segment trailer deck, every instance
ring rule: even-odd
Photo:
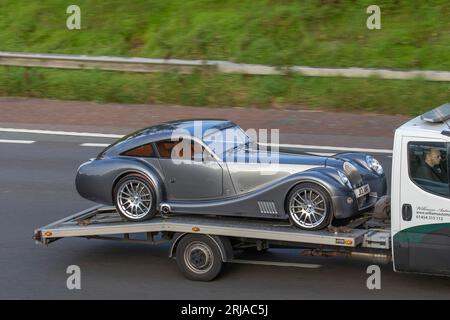
[[[148,221],[135,223],[123,220],[113,207],[96,206],[37,229],[34,237],[36,241],[46,245],[61,238],[74,237],[117,239],[117,236],[121,236],[125,239],[129,239],[131,235],[143,233],[150,235],[160,232],[187,233],[193,233],[252,239],[258,239],[330,246],[355,247],[362,244],[365,236],[369,230],[365,229],[352,229],[347,232],[331,232],[327,230],[315,231],[303,231],[289,224],[289,222],[276,220],[254,220],[243,218],[220,217],[211,215],[205,216],[192,215],[164,216],[159,215]]]

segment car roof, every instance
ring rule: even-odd
[[[154,137],[153,141],[170,138],[173,132],[177,131],[177,133],[200,137],[202,137],[207,130],[214,129],[218,130],[237,125],[230,121],[223,119],[184,119],[182,120],[178,120],[166,122],[145,128],[131,134],[127,139],[128,140],[136,138],[141,136]]]
[[[221,129],[235,125],[234,123],[228,120],[224,119],[185,119],[166,122],[153,126],[144,129],[144,134],[151,134],[158,131],[166,131],[164,130],[172,131],[181,129],[187,131],[193,135],[195,130],[201,129],[204,132],[210,129]]]
[[[183,120],[178,120],[166,122],[141,129],[126,136],[118,140],[103,151],[102,154],[119,154],[127,150],[149,143],[164,140],[171,139],[174,132],[178,135],[189,136],[195,136],[201,138],[209,130],[215,129],[219,130],[237,125],[229,120],[221,119],[181,119]]]

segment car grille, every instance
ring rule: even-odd
[[[370,192],[370,193],[364,196],[357,199],[357,203],[358,207],[359,210],[363,210],[373,206],[376,202],[378,198],[377,193],[375,192]]]

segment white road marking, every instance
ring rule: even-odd
[[[35,141],[27,140],[14,140],[4,139],[0,139],[0,143],[6,143],[23,144],[30,144],[35,143]]]
[[[99,143],[82,143],[84,144],[80,144],[80,146],[89,147],[107,147],[111,144]]]
[[[21,133],[56,135],[74,136],[85,137],[113,138],[117,139],[123,137],[125,135],[82,132],[53,131],[49,130],[20,129],[12,128],[0,128],[0,132]],[[349,147],[325,146],[308,145],[286,144],[273,144],[259,143],[262,145],[270,145],[280,147],[295,148],[309,150],[341,151],[358,152],[383,153],[388,154],[392,154],[392,150],[390,149],[357,148]]]
[[[269,146],[270,145],[280,147],[294,148],[303,149],[326,150],[346,151],[359,152],[385,153],[390,154],[392,153],[392,149],[383,149],[361,148],[346,147],[326,146],[305,145],[289,144],[270,144],[260,143],[260,144]]]
[[[321,267],[321,265],[315,264],[310,264],[294,263],[280,262],[266,261],[246,260],[239,259],[235,259],[231,261],[232,263],[249,264],[261,265],[274,266],[292,267],[305,268],[316,269]]]
[[[119,138],[123,137],[123,135],[113,134],[91,133],[83,132],[71,132],[61,131],[39,130],[25,129],[5,128],[0,128],[0,132],[26,133],[36,134],[59,135],[72,136],[89,137],[112,138]]]

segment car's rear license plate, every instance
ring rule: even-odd
[[[367,184],[363,186],[358,188],[354,189],[354,193],[357,198],[361,197],[370,193],[370,186]]]

